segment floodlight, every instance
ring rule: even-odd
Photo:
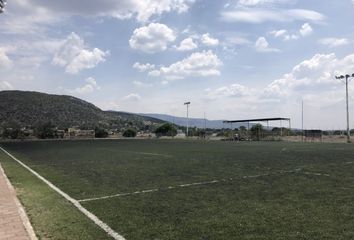
[[[186,134],[188,138],[189,135],[189,106],[191,102],[186,102],[183,104],[187,106],[187,129]]]
[[[347,128],[347,142],[350,143],[350,136],[349,119],[349,102],[348,97],[349,99],[348,88],[348,83],[350,79],[350,77],[353,77],[354,79],[354,73],[351,75],[347,74],[345,75],[335,76],[336,79],[344,79],[345,77],[346,93],[346,112]]]

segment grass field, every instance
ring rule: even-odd
[[[247,143],[162,140],[103,140],[101,141],[64,141],[1,143],[2,147],[75,199],[80,200],[99,198],[93,201],[81,201],[82,205],[127,239],[204,239],[354,239],[354,145],[340,144],[309,144],[280,142],[268,143],[257,142]],[[4,154],[0,154],[0,161],[9,177],[20,192],[20,199],[28,210],[35,229],[42,238],[62,239],[105,239],[106,235],[59,196],[47,189],[33,176]],[[49,196],[46,202],[39,204],[44,195]],[[101,199],[100,198],[117,194],[124,195]],[[51,202],[59,208],[51,209]],[[45,221],[40,220],[45,212],[46,216]],[[154,189],[154,191],[142,193],[141,191]],[[64,235],[60,230],[70,230]],[[50,209],[42,211],[45,205]],[[65,213],[59,213],[62,206]],[[69,227],[74,221],[75,227]]]

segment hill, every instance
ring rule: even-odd
[[[111,128],[120,128],[128,126],[140,129],[149,124],[161,124],[161,120],[150,117],[141,116],[134,114],[119,112],[107,111],[103,111],[94,105],[81,99],[65,95],[55,95],[36,92],[20,91],[0,91],[0,126],[7,126],[13,125],[22,126],[34,126],[48,122],[60,128],[66,128],[74,126],[78,126],[82,128],[92,128],[96,126]]]

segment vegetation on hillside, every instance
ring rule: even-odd
[[[31,132],[36,136],[40,138],[53,138],[58,137],[55,132],[59,129],[63,130],[74,127],[85,130],[94,129],[126,129],[130,128],[139,131],[154,131],[157,125],[164,122],[161,120],[129,113],[109,111],[104,111],[100,109],[92,104],[80,99],[71,96],[61,95],[55,95],[36,92],[16,91],[0,91],[0,134],[4,138],[10,138],[14,139],[27,137],[25,135]]]

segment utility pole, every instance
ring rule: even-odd
[[[204,111],[204,129],[206,132],[206,115]]]
[[[349,118],[349,104],[348,87],[348,82],[350,77],[354,78],[354,72],[352,75],[348,75],[348,74],[344,76],[345,75],[336,76],[335,78],[340,80],[345,79],[346,91],[346,112],[347,128],[347,143],[350,143],[350,135]]]
[[[304,103],[302,99],[302,143],[304,140]]]
[[[186,102],[183,104],[187,106],[187,129],[186,134],[188,138],[189,135],[189,106],[191,102]]]

